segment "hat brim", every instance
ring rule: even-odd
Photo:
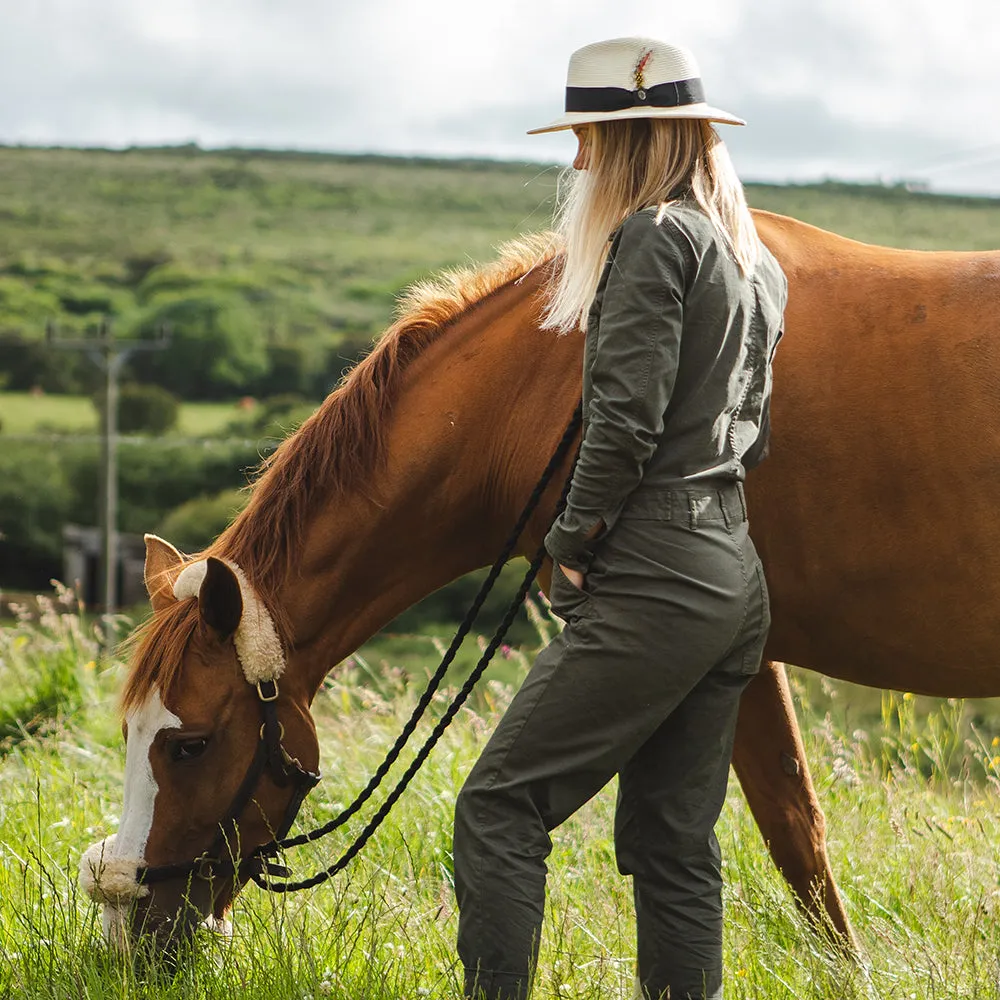
[[[727,112],[710,106],[704,103],[686,105],[673,107],[638,106],[615,111],[603,112],[568,112],[558,119],[544,126],[526,131],[530,135],[566,130],[580,125],[605,121],[642,118],[671,118],[702,119],[714,122],[736,125],[747,125],[744,120]]]

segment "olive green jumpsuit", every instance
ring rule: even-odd
[[[781,332],[788,285],[778,264],[763,245],[755,272],[744,277],[706,213],[690,198],[634,214],[616,231],[588,320],[584,364],[584,432],[566,508],[545,539],[555,566],[550,598],[566,627],[541,653],[468,778],[457,803],[454,842],[455,884],[460,909],[459,954],[465,969],[467,997],[526,998],[541,932],[549,833],[618,774],[615,840],[619,871],[632,875],[637,920],[639,980],[645,997],[719,999],[722,994],[722,915],[720,856],[714,828],[724,801],[740,694],[759,665],[770,621],[763,570],[748,533],[742,479],[766,452],[772,357]],[[586,572],[579,590],[558,569],[560,563]],[[586,536],[603,521],[604,527],[591,542]]]

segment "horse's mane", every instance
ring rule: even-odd
[[[386,419],[397,396],[401,376],[411,362],[454,321],[553,255],[551,238],[543,235],[504,244],[498,259],[485,267],[453,269],[409,288],[400,301],[396,319],[365,358],[353,367],[317,411],[260,466],[247,507],[213,544],[211,553],[233,560],[242,567],[267,603],[286,571],[305,521],[317,502],[358,483],[384,460]]]
[[[397,306],[397,318],[364,359],[354,366],[314,414],[261,464],[251,488],[248,505],[205,553],[230,559],[242,567],[283,631],[283,621],[274,601],[274,592],[289,569],[305,523],[319,501],[362,481],[384,461],[386,419],[398,393],[401,375],[415,358],[461,316],[555,256],[552,234],[541,234],[503,244],[496,261],[478,268],[455,268],[410,287]],[[192,614],[172,605],[154,614],[133,638],[133,664],[122,695],[123,711],[139,704],[157,687],[165,696],[179,669],[182,655],[194,625]],[[195,602],[183,601],[182,609]]]

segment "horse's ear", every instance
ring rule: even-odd
[[[146,555],[144,567],[144,581],[154,611],[158,611],[174,602],[173,586],[177,568],[183,563],[183,557],[174,546],[155,535],[146,534],[144,538],[146,549]]]
[[[230,567],[223,561],[213,557],[207,557],[205,576],[198,593],[199,609],[203,622],[221,636],[227,638],[235,633],[242,619],[243,603],[239,581]]]

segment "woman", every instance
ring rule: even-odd
[[[740,693],[758,668],[770,621],[762,566],[748,534],[742,479],[766,451],[772,355],[780,335],[787,284],[778,264],[759,241],[731,162],[710,121],[743,123],[705,103],[696,64],[689,51],[652,40],[627,38],[590,45],[571,56],[565,116],[536,132],[573,128],[578,137],[577,175],[556,219],[567,253],[549,288],[547,325],[565,334],[585,326],[583,438],[566,508],[545,539],[554,567],[550,597],[566,628],[540,655],[468,778],[457,803],[454,848],[456,890],[460,907],[459,946],[469,997],[526,997],[542,924],[549,833],[617,775],[620,779],[614,839],[620,872],[633,875],[638,931],[638,979],[644,997],[720,998],[722,977],[722,914],[719,846],[713,831],[724,800]]]

